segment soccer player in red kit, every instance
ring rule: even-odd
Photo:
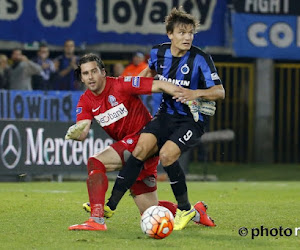
[[[106,76],[104,65],[100,58],[93,54],[87,54],[80,59],[78,67],[75,72],[77,79],[81,80],[88,88],[80,98],[76,109],[77,117],[77,123],[70,127],[66,135],[66,139],[80,140],[84,140],[88,134],[92,120],[95,119],[99,124],[116,142],[103,151],[96,154],[88,159],[87,167],[88,171],[87,187],[91,209],[91,215],[88,221],[82,224],[77,224],[69,227],[70,230],[106,230],[107,228],[103,217],[111,217],[113,214],[105,214],[113,211],[104,210],[105,193],[106,193],[108,186],[106,171],[111,171],[120,170],[131,153],[134,149],[139,137],[139,133],[142,129],[151,119],[151,115],[143,104],[138,95],[145,94],[150,94],[153,92],[164,92],[173,95],[180,89],[170,83],[143,77],[123,77],[115,78]],[[161,205],[166,207],[175,213],[177,206],[173,203],[166,201],[158,202],[156,190],[156,169],[158,162],[158,157],[152,157],[145,162],[144,167],[135,183],[130,189],[132,196],[141,213],[149,207],[153,205]]]
[[[171,84],[163,84],[159,81],[153,81],[153,78],[131,77],[124,77],[116,78],[106,77],[103,62],[96,56],[91,53],[82,57],[79,62],[79,66],[76,72],[77,77],[86,85],[88,89],[81,97],[78,103],[76,111],[77,115],[77,123],[70,128],[67,133],[66,139],[84,140],[88,133],[93,117],[99,124],[116,142],[102,152],[90,157],[87,164],[88,172],[87,184],[91,208],[91,218],[83,224],[71,226],[69,230],[106,230],[106,226],[104,222],[104,211],[103,209],[105,196],[108,186],[106,171],[112,171],[120,169],[129,155],[133,150],[137,142],[139,136],[139,132],[152,117],[137,95],[170,90],[170,95],[178,88]],[[155,176],[156,178],[156,167],[158,163],[158,158],[154,157],[147,161],[144,168],[141,172],[139,178],[131,189],[132,194],[136,197],[135,200],[141,212],[153,204],[157,204],[156,187]],[[144,192],[146,197],[140,197]]]

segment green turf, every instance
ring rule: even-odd
[[[208,212],[215,220],[218,226],[214,228],[208,228],[189,223],[185,230],[173,232],[168,238],[161,240],[156,240],[148,238],[141,233],[138,211],[132,200],[128,195],[122,200],[114,217],[107,221],[108,232],[71,232],[67,230],[69,225],[83,222],[89,216],[81,209],[81,204],[87,200],[87,194],[84,182],[67,182],[63,183],[43,182],[35,182],[33,183],[0,183],[0,249],[7,249],[242,249],[246,248],[273,249],[299,249],[300,243],[300,229],[298,237],[293,236],[259,237],[252,239],[249,235],[245,237],[239,236],[238,229],[243,226],[249,229],[262,226],[269,228],[290,227],[294,231],[295,227],[300,227],[300,201],[299,196],[300,182],[217,182],[213,183],[197,182],[188,183],[190,199],[193,203],[200,199],[206,201],[209,206]],[[168,183],[159,183],[159,195],[161,199],[173,200]]]
[[[245,164],[223,163],[208,163],[194,162],[189,165],[189,172],[192,174],[197,174],[202,175],[206,171],[208,175],[213,175],[217,177],[219,181],[300,181],[300,164]]]

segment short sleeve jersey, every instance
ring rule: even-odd
[[[113,139],[118,141],[123,139],[125,136],[137,134],[151,119],[151,115],[140,99],[138,95],[147,94],[151,94],[153,78],[141,77],[121,77],[115,78],[111,77],[107,77],[105,87],[102,93],[96,96],[90,90],[86,90],[81,96],[76,108],[77,121],[86,119],[91,120],[94,118],[98,123]]]
[[[195,90],[196,89],[206,89],[216,85],[222,84],[212,59],[211,56],[202,51],[200,48],[193,46],[191,48],[183,57],[176,57],[172,56],[170,46],[171,48],[171,43],[163,43],[165,44],[160,44],[153,47],[150,53],[149,68],[156,71],[160,80],[168,81],[176,85]],[[163,98],[160,109],[160,112],[165,112],[170,114],[191,115],[187,106],[173,100],[171,96],[167,94],[163,94]],[[204,121],[204,115],[200,114],[200,120]]]

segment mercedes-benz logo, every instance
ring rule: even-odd
[[[3,129],[0,139],[0,152],[2,161],[6,168],[11,169],[15,168],[16,166],[19,162],[21,155],[22,148],[21,147],[21,138],[20,134],[18,130],[14,125],[10,124]]]

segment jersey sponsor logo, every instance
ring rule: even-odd
[[[82,107],[77,107],[76,110],[76,115],[79,115],[82,111]]]
[[[112,107],[113,105],[113,107],[118,105],[118,102],[117,102],[115,97],[113,95],[109,95],[108,100],[111,105]]]
[[[184,74],[184,75],[189,73],[190,69],[187,64],[184,64],[181,68],[181,73]]]
[[[91,112],[95,112],[99,110],[101,106],[101,105],[96,108],[91,110],[93,111]]]
[[[95,119],[100,125],[102,127],[108,126],[118,121],[124,117],[125,117],[128,115],[128,111],[124,105],[125,104],[121,104],[108,110],[107,111],[96,116],[94,116]]]
[[[218,76],[217,72],[215,72],[211,74],[211,79],[214,80],[220,80],[219,76]]]
[[[190,81],[186,80],[181,80],[169,78],[167,78],[161,75],[159,75],[159,80],[165,81],[175,84],[173,85],[182,86],[188,86],[190,85]]]
[[[132,80],[132,86],[138,88],[140,87],[140,77],[133,77]]]
[[[131,76],[128,76],[124,77],[124,82],[131,82],[132,77]]]

